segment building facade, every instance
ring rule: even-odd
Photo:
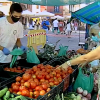
[[[63,6],[47,6],[47,11],[55,14],[56,15],[64,16],[63,15]]]

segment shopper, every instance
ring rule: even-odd
[[[62,34],[64,33],[64,23],[61,19],[59,23],[58,24],[59,29],[61,35]]]
[[[26,50],[26,47],[24,46],[22,46],[20,39],[21,38],[23,38],[23,27],[21,23],[19,21],[21,17],[22,9],[21,5],[17,3],[13,3],[10,8],[9,16],[0,18],[0,63],[10,63],[11,61],[12,55],[11,57],[10,53],[13,49],[16,43],[17,47],[18,47],[22,49],[22,50]]]
[[[48,35],[47,37],[48,31],[48,27],[50,27],[50,24],[46,17],[44,17],[44,18],[41,25],[42,26],[42,30],[43,28],[46,32],[46,42],[48,42]]]
[[[99,46],[94,50],[93,50],[87,54],[81,56],[76,58],[77,59],[70,60],[61,65],[62,66],[58,67],[66,70],[68,66],[71,66],[80,64],[93,61],[94,60],[100,59],[100,53],[99,55],[100,51],[100,46]]]
[[[54,33],[56,33],[57,35],[58,29],[58,23],[59,23],[57,19],[57,17],[53,22]]]

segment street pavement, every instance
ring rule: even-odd
[[[53,44],[55,45],[58,40],[59,40],[61,41],[57,44],[56,49],[59,49],[59,45],[63,44],[61,45],[66,46],[70,47],[67,49],[72,50],[76,50],[80,48],[80,46],[78,46],[79,42],[79,32],[80,34],[80,42],[85,42],[85,31],[79,31],[81,32],[77,31],[76,34],[73,30],[71,37],[72,38],[68,38],[65,34],[59,34],[57,35],[49,31],[48,35],[47,33],[48,37],[48,43]],[[26,46],[27,46],[27,37],[26,36],[22,39],[21,40],[23,45]],[[28,30],[24,30],[24,35],[28,34]],[[40,49],[40,47],[37,48]]]

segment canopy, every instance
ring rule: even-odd
[[[35,15],[33,14],[32,13],[32,12],[28,10],[26,10],[22,12],[22,16],[28,16],[33,17]]]
[[[83,3],[88,3],[98,1],[100,1],[100,0],[10,0],[10,1],[22,3],[29,4],[38,5],[51,6],[58,6],[71,5],[75,5]]]
[[[53,17],[51,17],[51,19],[55,19],[56,18],[59,20],[64,20],[64,17],[57,15]]]
[[[44,12],[36,13],[35,16],[38,17],[50,17],[54,16],[54,14],[46,11],[42,11]]]
[[[83,22],[84,23],[91,24],[95,24],[99,22],[100,20],[100,2],[97,2],[93,3],[75,12],[72,12],[72,16],[71,14],[72,18],[76,18]]]

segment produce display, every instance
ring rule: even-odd
[[[23,75],[21,78],[21,76],[17,76],[16,78],[16,82],[11,84],[11,88],[10,86],[9,90],[12,94],[13,93],[20,95],[21,95],[32,98],[38,98],[40,94],[42,96],[44,95],[51,90],[51,87],[54,87],[61,83],[64,78],[73,72],[73,69],[70,67],[69,66],[66,70],[68,71],[63,70],[59,68],[56,68],[59,66],[53,67],[49,65],[46,65],[40,64],[36,66],[35,66],[30,69],[27,69]]]
[[[3,69],[6,71],[10,71],[13,72],[22,73],[26,71],[26,68],[21,68],[19,65],[18,67],[11,68],[7,67]]]

